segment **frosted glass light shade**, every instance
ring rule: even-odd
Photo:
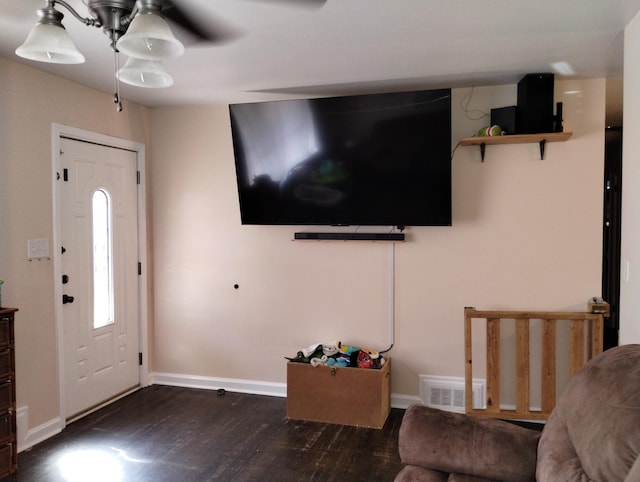
[[[182,55],[184,48],[183,44],[175,38],[168,24],[161,16],[151,13],[137,15],[129,26],[125,35],[121,37],[117,43],[117,47],[119,51],[131,57],[150,60],[161,60]]]
[[[163,88],[173,85],[173,78],[166,70],[161,62],[156,60],[147,60],[130,57],[122,68],[118,71],[117,76],[119,80],[125,83],[139,87],[154,88]]]
[[[66,64],[77,64],[85,62],[85,58],[82,53],[78,50],[64,27],[55,25],[38,23],[32,29],[24,43],[16,49],[15,54],[21,57],[32,60],[51,63]]]

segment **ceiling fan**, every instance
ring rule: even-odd
[[[115,87],[114,102],[119,112],[123,109],[119,97],[119,81],[140,87],[167,87],[173,84],[173,80],[162,64],[162,60],[181,55],[184,51],[184,44],[175,37],[169,25],[170,22],[181,31],[186,32],[195,40],[216,43],[226,42],[233,37],[232,29],[221,26],[206,25],[196,20],[197,16],[187,8],[171,0],[83,0],[90,15],[85,18],[65,0],[46,0],[44,7],[38,10],[39,19],[23,44],[16,49],[16,54],[24,58],[44,62],[66,64],[77,64],[85,61],[84,55],[78,50],[62,24],[64,14],[55,7],[63,6],[78,20],[88,26],[101,28],[108,38],[115,57]],[[287,0],[291,6],[310,6],[321,7],[327,0]],[[120,51],[129,57],[124,66],[119,68],[119,55]],[[284,0],[268,0],[280,3]]]

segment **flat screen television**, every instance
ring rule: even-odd
[[[242,224],[278,225],[451,226],[451,89],[421,91],[237,104],[229,105],[240,206]]]

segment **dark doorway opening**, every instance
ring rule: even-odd
[[[605,318],[604,335],[604,350],[618,345],[619,316],[621,245],[621,217],[622,173],[622,127],[607,127],[605,131],[605,150],[603,244],[602,287],[602,296],[610,305],[610,316]]]

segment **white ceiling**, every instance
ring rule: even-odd
[[[318,96],[393,90],[515,83],[527,72],[553,72],[552,63],[567,62],[578,77],[622,77],[623,28],[640,9],[639,0],[330,0],[320,9],[291,6],[296,1],[238,0],[176,0],[175,3],[188,7],[207,23],[221,22],[232,28],[237,37],[221,45],[191,44],[182,57],[164,63],[176,81],[173,87],[162,89],[144,89],[121,85],[121,97],[150,106],[158,106],[247,101],[283,98],[293,95]],[[62,7],[65,27],[87,59],[86,64],[61,66],[27,61],[15,56],[14,51],[24,40],[37,19],[36,10],[45,4],[44,0],[0,0],[0,55],[107,92],[113,93],[113,56],[107,39],[99,29],[84,26]],[[66,0],[85,16],[89,15],[81,0]]]

